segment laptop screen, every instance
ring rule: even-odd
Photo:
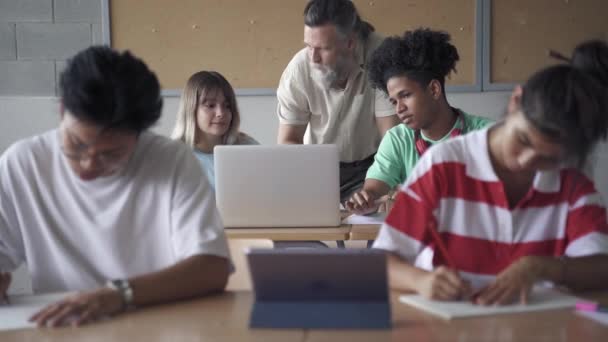
[[[216,201],[225,226],[230,227],[330,227],[340,225],[339,206],[339,165],[338,150],[335,145],[277,145],[273,146],[253,145],[242,146],[222,145],[214,149],[216,192]]]
[[[371,249],[275,249],[253,250],[247,253],[256,300],[267,301],[347,301],[351,300],[364,301],[388,301],[388,286],[386,272],[386,257],[384,251]]]

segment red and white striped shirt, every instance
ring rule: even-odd
[[[458,270],[474,277],[495,276],[518,258],[528,255],[561,256],[580,256],[596,254],[608,254],[608,226],[605,206],[593,183],[583,173],[571,168],[536,173],[531,189],[513,209],[509,207],[503,184],[496,176],[489,157],[486,128],[436,145],[423,155],[399,193],[394,206],[383,225],[373,247],[397,253],[408,261],[426,269],[447,263],[441,257],[441,253],[434,254],[435,245],[429,231],[430,227],[437,229],[450,257]]]

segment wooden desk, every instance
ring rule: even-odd
[[[76,342],[129,341],[127,342],[143,341],[147,342],[202,341],[303,341],[303,330],[248,330],[248,323],[253,296],[250,292],[231,292],[220,295],[201,299],[147,308],[121,315],[106,321],[77,328],[39,329],[29,329],[0,332],[0,341],[5,342],[38,341],[53,342],[57,341]]]
[[[578,316],[570,309],[564,309],[531,313],[489,316],[445,321],[400,303],[396,303],[396,296],[392,298],[393,329],[390,331],[309,331],[305,341],[323,342],[344,341],[372,341],[376,342],[387,341],[452,341],[456,342],[487,341],[501,341],[505,342],[518,341],[526,342],[549,341],[606,341],[608,337],[608,328],[588,319]]]
[[[365,226],[353,226],[344,224],[338,227],[282,227],[250,228],[226,227],[225,231],[228,239],[265,239],[275,241],[335,241],[342,242],[346,240],[374,240],[376,236],[379,226],[373,225]],[[341,219],[351,214],[346,211],[340,211]],[[353,235],[351,229],[356,229],[357,233]],[[362,230],[368,229],[365,233]]]
[[[377,239],[376,238],[381,225],[373,224],[368,225],[352,225],[350,231],[349,236],[349,240],[365,240],[369,241]]]
[[[348,225],[344,225],[337,227],[296,227],[274,228],[239,228],[225,227],[226,236],[230,239],[267,239],[275,241],[341,241],[348,240],[351,227]]]
[[[295,330],[249,329],[248,324],[253,295],[249,292],[232,292],[212,297],[144,309],[105,321],[78,328],[42,329],[30,329],[0,332],[0,342],[35,341],[42,340],[46,342],[63,341],[81,341],[85,342],[114,341],[244,341],[326,341],[331,342],[350,341],[457,341],[461,342],[478,341],[607,341],[608,328],[565,309],[523,314],[501,315],[445,321],[397,302],[397,294],[392,295],[392,311],[394,326],[392,330],[381,331],[359,330]],[[608,304],[608,293],[588,296]]]

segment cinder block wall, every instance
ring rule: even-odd
[[[56,96],[58,77],[65,64],[66,59],[87,46],[103,43],[102,32],[102,0],[0,0],[0,96]]]

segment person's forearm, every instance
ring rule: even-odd
[[[303,140],[299,140],[297,139],[285,137],[280,137],[278,140],[278,144],[303,144]]]
[[[307,125],[296,125],[280,124],[279,127],[277,137],[277,144],[303,144],[304,136],[306,131]]]
[[[534,257],[539,268],[539,272],[542,279],[551,281],[557,284],[565,286],[573,290],[581,291],[586,290],[595,290],[608,289],[608,255],[590,255],[592,256],[555,258],[553,257]]]
[[[394,254],[390,253],[387,259],[388,265],[389,285],[391,289],[400,291],[419,292],[419,290],[416,285],[421,277],[427,274],[428,272],[412,265],[404,261]]]
[[[390,188],[385,182],[375,179],[371,178],[367,178],[364,183],[363,190],[367,192],[374,197],[374,200],[378,199],[383,196],[389,194]]]
[[[209,255],[195,255],[179,262],[174,265],[159,271],[135,277],[129,280],[133,291],[133,305],[140,306],[166,302],[200,296],[213,292],[218,292],[224,290],[229,274],[229,263],[227,259],[221,257]]]

